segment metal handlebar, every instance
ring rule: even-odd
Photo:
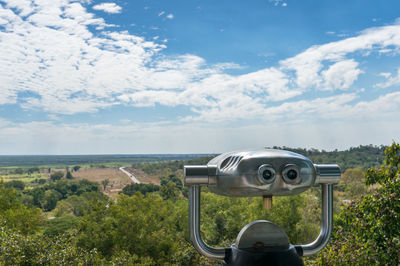
[[[321,224],[321,228],[319,236],[312,242],[308,244],[295,246],[297,248],[301,248],[302,252],[302,256],[310,256],[315,254],[321,250],[325,247],[329,240],[332,229],[333,205],[333,197],[332,184],[321,184],[322,192],[322,198],[321,207],[322,211]]]
[[[200,233],[200,195],[201,191],[199,185],[194,185],[189,187],[189,228],[190,238],[193,245],[200,254],[209,258],[216,259],[224,259],[226,250],[226,248],[217,248],[207,245],[202,239]],[[321,207],[322,211],[321,228],[319,236],[311,243],[303,245],[297,245],[296,249],[302,251],[300,256],[310,256],[315,254],[324,248],[328,242],[332,230],[333,204],[333,199],[332,184],[321,184],[322,192],[322,198]]]
[[[189,186],[189,228],[190,238],[193,245],[200,254],[209,258],[218,259],[224,259],[225,255],[225,248],[217,248],[209,246],[202,240],[200,233],[200,189],[199,185]]]

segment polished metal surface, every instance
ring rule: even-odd
[[[257,248],[270,247],[287,249],[289,246],[289,241],[287,236],[284,230],[275,224],[269,221],[263,220],[258,220],[250,223],[243,227],[237,236],[235,244],[237,248],[241,249],[246,248]]]
[[[333,212],[332,208],[333,204],[333,197],[332,184],[321,184],[322,192],[322,203],[321,208],[322,212],[321,225],[320,233],[316,240],[308,244],[303,245],[299,245],[303,251],[303,256],[310,256],[315,254],[321,250],[325,247],[329,240],[332,229],[332,220]]]
[[[262,150],[240,151],[225,153],[212,159],[207,165],[208,169],[214,169],[211,172],[216,174],[209,176],[208,181],[205,175],[205,166],[185,166],[185,172],[184,183],[189,186],[192,185],[208,185],[210,190],[214,193],[221,195],[237,197],[262,196],[268,195],[268,196],[291,195],[301,193],[314,185],[316,174],[314,166],[309,159],[301,155],[288,151],[269,149]],[[297,169],[299,175],[295,182],[290,181],[286,182],[282,177],[282,173],[287,165],[291,165]],[[273,169],[275,178],[272,182],[266,182],[259,177],[259,168],[264,165],[267,165]]]
[[[200,235],[200,186],[208,186],[211,192],[222,195],[236,197],[263,196],[265,205],[272,206],[272,196],[291,195],[300,193],[317,184],[321,184],[322,192],[322,216],[320,233],[316,240],[311,243],[297,246],[298,249],[303,251],[303,256],[310,256],[320,251],[328,242],[332,228],[332,204],[333,199],[332,184],[340,181],[341,172],[338,165],[314,165],[307,157],[288,151],[265,149],[266,150],[239,151],[221,154],[213,159],[206,165],[184,167],[184,184],[189,187],[189,221],[190,237],[193,245],[199,253],[207,257],[217,259],[224,259],[226,248],[217,248],[209,246],[203,241]],[[244,248],[256,244],[265,246],[286,244],[285,236],[287,237],[283,230],[272,224],[265,225],[265,221],[256,221],[244,227],[239,234],[235,245]]]
[[[315,183],[318,184],[328,184],[339,183],[341,176],[341,170],[339,166],[335,164],[315,164],[314,166],[316,170],[316,179]]]
[[[216,175],[217,167],[212,165],[190,165],[188,166],[184,166],[184,185],[190,186],[191,185],[210,185],[215,184],[216,180]]]
[[[209,258],[218,259],[223,259],[225,256],[225,248],[215,248],[207,245],[202,239],[200,233],[200,186],[191,186],[189,189],[189,228],[190,238],[193,245],[200,254]]]
[[[282,177],[286,184],[299,184],[301,181],[300,172],[298,166],[294,164],[287,164],[282,171]],[[291,172],[295,174],[294,175],[292,178],[291,174],[290,176]]]
[[[274,182],[276,178],[276,172],[274,168],[271,165],[267,164],[262,164],[258,169],[258,181],[263,184],[269,184]]]

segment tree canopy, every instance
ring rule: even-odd
[[[335,230],[329,247],[323,250],[315,261],[324,264],[335,265],[340,264],[363,265],[379,264],[384,265],[397,265],[400,260],[400,182],[400,144],[394,143],[385,150],[385,157],[383,165],[379,168],[371,168],[366,171],[365,178],[367,184],[378,184],[381,186],[376,189],[374,193],[363,196],[360,199],[352,201],[349,205],[343,207],[340,213],[336,216],[335,223]]]

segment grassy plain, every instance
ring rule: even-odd
[[[29,174],[25,172],[22,174],[16,174],[15,170],[17,167],[0,168],[0,180],[7,182],[14,180],[21,181],[25,183],[26,188],[37,186],[37,180],[42,179],[49,180],[52,173],[59,171],[63,172],[65,177],[67,167],[71,171],[72,175],[75,180],[86,179],[93,182],[99,183],[102,189],[103,193],[111,196],[119,193],[127,184],[131,184],[132,181],[126,174],[119,170],[119,163],[108,163],[104,165],[84,165],[77,171],[72,171],[72,168],[67,166],[63,166],[55,168],[51,168],[49,173],[48,167],[41,166],[40,173],[37,172]],[[137,170],[130,167],[124,169],[131,173],[142,183],[153,183],[159,185],[160,183],[159,178],[145,174],[143,171]],[[109,181],[105,189],[103,189],[102,181],[107,180]]]
[[[127,175],[121,171],[116,167],[112,168],[80,168],[79,171],[71,173],[75,179],[86,179],[90,181],[99,183],[101,186],[101,182],[108,179],[109,183],[106,188],[103,192],[106,194],[116,194],[120,192],[125,185],[132,183],[131,179]]]

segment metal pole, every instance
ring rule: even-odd
[[[225,259],[225,248],[215,248],[207,245],[202,239],[200,235],[200,186],[194,185],[189,187],[189,228],[190,238],[193,245],[200,254],[209,258],[216,259]]]
[[[333,204],[333,199],[332,184],[321,184],[322,192],[322,203],[321,207],[322,211],[321,224],[321,228],[320,233],[316,240],[308,244],[296,246],[301,248],[303,252],[303,256],[310,256],[315,254],[324,248],[328,242],[332,230]]]

